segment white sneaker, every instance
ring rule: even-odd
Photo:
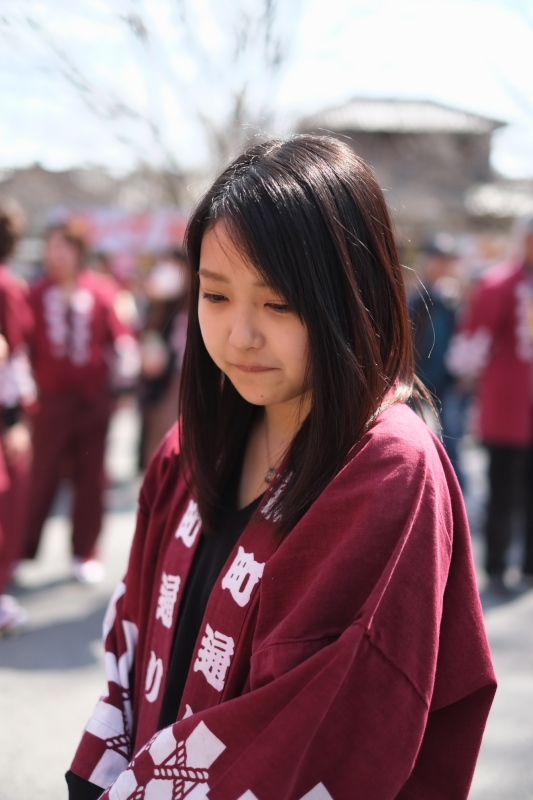
[[[28,619],[28,613],[18,602],[15,598],[10,595],[0,595],[0,634],[14,632],[24,626]]]
[[[85,584],[95,584],[101,582],[106,574],[102,563],[96,559],[92,558],[85,559],[77,557],[75,557],[73,561],[72,570],[73,577],[80,583]]]

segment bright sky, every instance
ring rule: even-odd
[[[230,76],[225,66],[237,7],[253,10],[259,0],[192,0],[193,15],[189,34],[184,37],[178,14],[179,0],[24,0],[3,0],[0,15],[0,169],[39,161],[52,169],[98,162],[120,171],[133,165],[139,156],[155,162],[160,151],[145,125],[122,114],[111,120],[91,113],[78,90],[61,75],[67,61],[92,85],[99,106],[123,102],[155,120],[163,133],[164,146],[185,169],[201,164],[207,152],[192,111],[199,103],[204,114],[223,116],[229,91],[246,77],[258,102],[269,96],[277,116],[274,131],[287,132],[298,115],[315,112],[357,96],[430,99],[510,123],[494,137],[493,164],[497,170],[512,177],[533,177],[533,0],[279,0],[280,18],[291,37],[290,57],[273,88],[267,86],[256,52]],[[120,19],[133,13],[141,15],[149,31],[150,48],[144,48]],[[201,50],[203,60],[191,55]]]

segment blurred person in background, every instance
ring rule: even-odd
[[[464,479],[460,464],[459,445],[464,435],[466,414],[470,393],[464,391],[463,386],[449,371],[445,358],[452,337],[456,328],[462,302],[462,289],[459,273],[459,251],[454,237],[446,233],[441,233],[425,243],[422,250],[421,278],[423,286],[411,293],[410,308],[413,327],[417,373],[428,390],[437,398],[443,443],[452,462],[461,485],[464,490]]]
[[[509,550],[517,511],[523,507],[525,511],[525,536],[522,565],[522,585],[533,586],[533,251],[533,216],[519,222],[516,229],[518,247],[516,256],[486,272],[474,292],[457,335],[453,338],[447,358],[448,367],[454,375],[475,387],[477,400],[477,423],[478,433],[488,453],[489,496],[484,530],[486,549],[485,566],[489,579],[489,590],[506,595],[510,590],[505,581]]]
[[[142,419],[139,452],[139,467],[141,471],[145,469],[160,443],[177,419],[180,376],[186,337],[187,321],[188,286],[189,282],[185,254],[182,249],[174,249],[162,260],[156,263],[144,284],[146,301],[141,339],[141,377],[139,385],[141,414]]]
[[[49,513],[61,479],[66,473],[73,485],[72,536],[73,576],[82,583],[95,583],[103,578],[103,567],[98,558],[97,545],[103,518],[103,496],[105,485],[104,462],[107,431],[114,406],[116,388],[126,387],[138,374],[138,348],[133,331],[121,313],[121,296],[115,284],[106,276],[84,268],[86,245],[84,230],[67,222],[50,227],[46,235],[45,275],[30,288],[30,305],[35,320],[30,352],[39,393],[39,407],[34,421],[33,440],[34,456],[29,499],[26,558],[36,557],[44,523]]]
[[[25,220],[21,209],[11,203],[0,201],[0,632],[12,630],[25,623],[28,614],[12,596],[6,593],[10,586],[14,567],[22,554],[24,546],[24,514],[31,464],[31,440],[26,418],[26,409],[35,399],[35,389],[25,348],[31,325],[26,284],[12,273],[6,262],[10,259],[23,232]]]

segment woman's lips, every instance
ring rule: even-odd
[[[271,371],[276,368],[272,367],[257,365],[232,364],[231,364],[232,367],[240,371],[247,373],[255,373]]]

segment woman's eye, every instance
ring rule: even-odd
[[[206,300],[215,304],[223,302],[227,299],[225,296],[219,294],[204,292],[202,294],[202,298]]]
[[[268,303],[267,306],[280,313],[286,313],[290,311],[291,310],[289,305],[285,303]]]

